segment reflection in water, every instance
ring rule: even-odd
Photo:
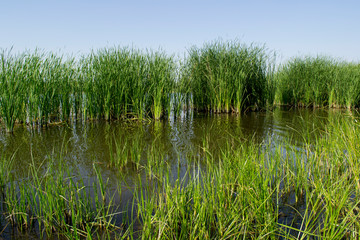
[[[7,134],[3,129],[0,133],[0,147],[3,155],[14,155],[15,165],[14,171],[19,178],[29,176],[29,164],[45,167],[49,159],[63,159],[69,169],[75,169],[85,179],[91,181],[96,178],[93,168],[94,163],[101,171],[104,179],[108,179],[109,189],[115,192],[121,185],[121,199],[114,199],[119,207],[118,211],[127,211],[129,216],[135,210],[128,207],[129,202],[131,203],[135,186],[140,182],[156,186],[156,172],[153,179],[149,179],[147,175],[143,173],[142,168],[152,168],[147,163],[146,152],[153,151],[159,152],[157,161],[163,162],[170,173],[172,179],[183,178],[191,165],[191,160],[186,157],[190,154],[206,148],[209,153],[216,154],[229,144],[234,145],[247,141],[265,142],[275,146],[283,141],[289,142],[300,149],[306,141],[309,143],[321,134],[328,124],[347,112],[343,110],[317,110],[301,109],[288,111],[277,108],[272,112],[252,112],[242,115],[221,114],[217,115],[197,114],[190,112],[183,112],[180,117],[172,118],[167,121],[163,121],[147,123],[114,121],[109,123],[104,121],[80,122],[70,125],[56,125],[45,128],[31,129],[20,126],[16,128],[13,134]],[[131,147],[135,145],[140,153],[140,168],[115,168],[111,162],[111,157],[115,150],[115,141],[118,145]]]
[[[16,128],[13,134],[7,134],[3,129],[0,133],[0,147],[3,153],[8,155],[15,154],[15,166],[17,174],[26,176],[29,163],[33,162],[39,165],[47,159],[61,157],[69,167],[79,169],[83,177],[93,177],[93,163],[97,163],[108,177],[114,178],[119,170],[109,167],[110,155],[109,145],[115,141],[121,144],[138,144],[142,151],[146,151],[153,147],[162,152],[166,157],[167,161],[180,166],[185,167],[180,171],[186,171],[187,154],[195,151],[204,146],[206,140],[207,147],[211,152],[220,150],[227,144],[237,144],[250,139],[255,141],[275,144],[285,140],[300,148],[305,140],[309,141],[316,138],[326,127],[329,121],[346,112],[339,110],[317,110],[301,109],[292,111],[276,109],[272,112],[252,112],[242,115],[220,114],[216,115],[195,114],[187,111],[177,118],[172,118],[168,121],[145,123],[116,121],[111,123],[102,121],[81,122],[71,125],[50,126],[46,128],[30,129],[20,126]],[[307,136],[306,140],[303,136]]]

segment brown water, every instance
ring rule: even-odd
[[[28,176],[29,166],[33,164],[40,166],[45,166],[47,161],[52,158],[57,159],[62,158],[70,169],[76,169],[84,179],[91,179],[95,177],[93,168],[94,164],[100,168],[104,179],[108,179],[110,191],[117,191],[119,184],[122,188],[121,199],[115,199],[119,211],[126,211],[130,216],[132,211],[129,207],[133,197],[133,187],[138,183],[149,184],[149,179],[138,169],[132,170],[128,168],[120,170],[114,167],[109,167],[111,152],[110,146],[115,140],[121,143],[130,145],[138,144],[140,151],[145,151],[153,147],[160,151],[167,164],[171,177],[175,179],[184,176],[191,164],[187,158],[188,154],[193,152],[204,146],[204,138],[210,151],[217,151],[234,139],[238,139],[238,142],[247,141],[251,139],[257,142],[271,142],[274,146],[284,140],[289,141],[295,146],[301,149],[304,142],[303,136],[305,132],[309,140],[314,139],[323,131],[330,122],[342,115],[350,113],[343,110],[312,110],[307,109],[293,110],[276,109],[272,111],[252,113],[240,115],[201,115],[190,112],[184,112],[180,117],[158,122],[124,122],[118,121],[112,122],[98,121],[80,122],[69,124],[55,125],[44,128],[29,129],[23,126],[17,126],[12,134],[6,133],[3,127],[0,133],[0,151],[6,155],[14,154],[15,172],[19,178]],[[16,238],[8,230],[6,238]],[[121,216],[117,221],[122,221]]]

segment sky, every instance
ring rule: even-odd
[[[0,7],[0,49],[14,49],[11,51],[20,52],[39,48],[47,51],[78,56],[100,48],[118,46],[123,47],[127,46],[142,49],[163,50],[169,54],[177,56],[184,56],[189,48],[193,46],[201,47],[205,43],[220,39],[225,41],[236,39],[243,43],[265,45],[267,49],[276,53],[278,61],[285,61],[292,57],[325,55],[347,61],[360,62],[360,1],[356,0],[349,1],[345,0],[334,1],[330,0],[276,1],[255,0],[251,1],[208,0],[176,1],[169,0],[135,1],[86,0],[39,1],[35,0],[11,1],[1,0]]]

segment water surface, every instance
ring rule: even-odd
[[[125,211],[130,216],[132,210],[128,207],[132,202],[135,186],[152,184],[152,180],[142,171],[147,168],[146,152],[153,150],[159,153],[159,161],[164,161],[172,179],[183,178],[189,170],[189,166],[194,165],[187,157],[190,153],[198,152],[205,148],[213,153],[225,148],[227,144],[240,144],[246,141],[250,141],[270,143],[275,147],[283,141],[289,142],[300,150],[306,141],[310,142],[321,135],[324,130],[344,115],[352,114],[344,110],[321,110],[305,109],[291,110],[278,108],[273,111],[259,112],[252,112],[240,115],[224,114],[195,114],[191,112],[183,112],[179,117],[157,122],[113,121],[114,122],[98,121],[77,122],[69,124],[54,125],[42,128],[31,129],[25,126],[17,126],[12,134],[6,133],[3,127],[0,133],[0,146],[2,154],[14,158],[14,172],[19,179],[28,179],[30,165],[35,165],[46,170],[47,161],[62,159],[68,168],[76,170],[81,178],[91,181],[95,178],[94,166],[100,169],[104,179],[108,180],[108,189],[114,192],[118,191],[120,186],[121,196],[114,199],[119,211]],[[111,166],[111,159],[115,150],[115,144],[131,148],[136,147],[141,154],[140,168],[120,168]],[[196,166],[201,168],[201,164]],[[122,217],[117,220],[121,221]]]

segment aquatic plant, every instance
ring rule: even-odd
[[[45,170],[42,168],[37,168],[32,164],[30,168],[30,177],[17,181],[11,181],[7,186],[5,191],[6,195],[3,200],[6,206],[6,217],[13,227],[17,227],[20,231],[25,231],[35,230],[41,235],[46,234],[46,236],[59,235],[70,235],[77,238],[96,229],[109,230],[114,229],[112,222],[112,218],[114,215],[114,209],[111,195],[107,195],[107,184],[104,180],[95,166],[94,169],[96,176],[96,180],[92,185],[86,182],[79,176],[64,166],[60,158],[60,162],[48,162],[49,166]]]
[[[358,135],[359,126],[351,117],[331,125],[322,136],[311,143],[305,134],[305,145],[300,149],[291,145],[286,140],[274,149],[271,143],[256,144],[250,141],[236,148],[230,144],[223,148],[220,155],[206,151],[206,161],[209,163],[204,171],[201,167],[190,168],[184,178],[173,181],[165,175],[160,188],[147,190],[148,194],[141,192],[137,195],[139,214],[142,224],[142,238],[191,239],[207,238],[222,239],[237,238],[295,239],[318,238],[339,239],[343,238],[354,239],[358,237],[358,192],[360,150]],[[189,156],[191,162],[199,164],[203,156],[198,154]]]
[[[79,95],[75,94],[77,90],[74,86],[77,81],[76,71],[74,65],[74,60],[72,59],[65,61],[61,58],[51,53],[44,53],[37,49],[34,53],[27,52],[17,55],[12,55],[8,52],[3,51],[1,55],[0,88],[0,94],[1,98],[0,105],[0,113],[5,123],[6,131],[12,132],[16,122],[32,125],[38,124],[42,126],[47,124],[55,119],[55,121],[61,120],[65,121],[69,119],[72,111],[77,113],[78,109],[74,109],[74,97]]]
[[[264,107],[266,103],[266,92],[268,89],[267,84],[269,83],[267,79],[268,73],[268,57],[265,47],[253,45],[248,46],[235,41],[221,42],[223,41],[214,41],[214,42],[206,44],[201,48],[193,47],[189,50],[189,55],[187,59],[187,67],[190,91],[192,95],[192,99],[194,108],[200,111],[223,112],[241,112],[250,107],[257,108]]]
[[[121,48],[114,48],[110,49],[105,49],[94,52],[84,60],[85,67],[83,77],[86,102],[84,107],[89,114],[89,118],[104,118],[108,120],[127,117],[144,118],[149,116],[155,119],[159,119],[163,116],[167,116],[170,103],[170,95],[173,90],[174,78],[174,65],[173,60],[162,52],[151,52],[143,53],[135,49]]]
[[[359,134],[360,126],[356,117],[350,114],[331,119],[324,129],[315,139],[309,135],[314,129],[292,132],[303,139],[303,145],[294,145],[290,138],[283,138],[277,142],[259,142],[254,139],[245,139],[232,132],[218,145],[210,136],[198,141],[200,147],[187,152],[185,161],[182,156],[176,154],[178,162],[170,165],[169,152],[160,140],[163,131],[157,131],[157,127],[154,123],[154,140],[148,148],[140,141],[149,131],[142,132],[138,137],[132,136],[127,140],[123,139],[123,135],[114,131],[107,143],[111,144],[114,158],[106,165],[94,162],[92,174],[88,179],[83,178],[78,172],[65,166],[61,155],[57,157],[53,156],[39,164],[31,163],[28,176],[17,178],[16,172],[6,165],[9,159],[5,156],[1,159],[0,170],[4,173],[3,190],[4,215],[13,228],[18,228],[20,232],[33,230],[47,236],[55,234],[61,237],[77,238],[94,235],[105,232],[108,239],[125,236],[144,238],[196,239],[203,238],[225,239],[232,238],[299,239],[303,238],[358,239],[359,233],[360,157]],[[130,163],[136,165],[136,178],[129,188],[134,197],[128,206],[131,217],[127,211],[118,213],[114,199],[122,199],[121,191],[107,188],[109,181],[104,177],[101,166],[123,174],[131,169],[126,166]],[[116,214],[122,214],[125,220],[121,223],[112,219]],[[299,123],[307,118],[298,118]],[[121,185],[125,182],[113,183]],[[112,129],[109,124],[107,131]],[[186,173],[180,174],[186,168]]]
[[[24,86],[21,81],[23,77],[24,72],[22,66],[21,59],[11,56],[10,53],[4,50],[1,54],[0,59],[1,63],[0,64],[0,97],[1,95],[0,104],[0,110],[1,116],[5,123],[6,131],[11,132],[13,131],[14,125],[19,116],[24,112],[25,108],[23,99]]]
[[[138,50],[125,48],[110,48],[93,52],[77,61],[73,58],[66,58],[38,50],[17,55],[13,55],[8,51],[3,50],[0,60],[0,94],[1,98],[0,105],[0,114],[5,123],[7,131],[12,132],[16,122],[42,126],[54,122],[75,120],[80,118],[87,119],[104,119],[108,120],[123,118],[152,118],[157,120],[169,116],[171,109],[171,96],[174,91],[175,83],[175,62],[163,52],[142,52]]]
[[[282,104],[286,104],[300,106],[327,107],[342,107],[353,108],[359,106],[360,88],[360,69],[358,65],[352,63],[342,62],[336,60],[330,57],[322,56],[313,57],[294,58],[282,66],[277,73],[278,83],[278,101]]]

